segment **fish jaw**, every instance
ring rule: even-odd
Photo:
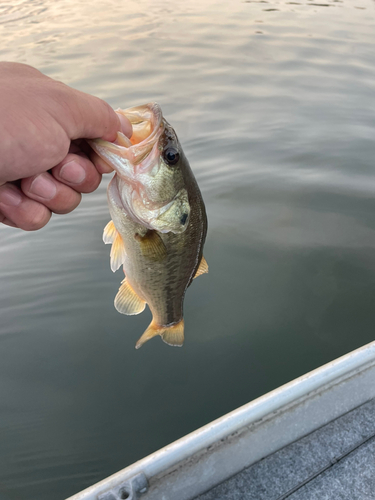
[[[125,153],[124,148],[113,143],[99,139],[89,140],[89,144],[96,153],[121,176],[129,181],[135,180],[134,169],[133,165],[128,157]]]

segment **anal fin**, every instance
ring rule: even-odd
[[[208,265],[203,255],[202,257],[199,266],[194,276],[194,279],[203,274],[208,273]]]
[[[168,326],[160,326],[155,323],[153,319],[151,323],[144,333],[137,342],[135,347],[138,349],[146,342],[155,336],[160,335],[163,341],[169,345],[181,347],[184,341],[184,319],[175,324]]]
[[[135,315],[141,313],[145,308],[146,302],[142,299],[141,299],[128,282],[126,277],[122,283],[118,292],[115,298],[114,304],[117,311],[123,314],[131,315]]]

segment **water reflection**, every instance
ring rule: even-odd
[[[0,5],[0,25],[2,24],[13,23],[23,21],[28,24],[38,22],[37,17],[44,13],[47,10],[45,6],[45,2],[41,1],[33,1],[27,0],[26,1],[12,2],[12,4]]]

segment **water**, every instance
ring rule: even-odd
[[[105,194],[108,179],[70,215],[54,217],[45,229],[32,234],[5,227],[0,227],[0,499],[62,499],[120,469],[223,414],[308,371],[374,339],[375,239],[375,214],[374,141],[375,124],[374,3],[369,0],[301,2],[188,0],[87,1],[0,1],[0,59],[27,62],[51,76],[107,100],[113,107],[126,107],[157,100],[177,132],[196,175],[207,206],[210,227],[205,253],[211,272],[195,280],[185,299],[186,345],[176,350],[155,339],[136,352],[134,344],[151,319],[148,312],[136,317],[121,316],[112,305],[122,274],[109,271],[109,248],[101,242],[102,229],[109,220]]]

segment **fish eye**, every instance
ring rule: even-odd
[[[164,151],[163,156],[167,164],[171,166],[176,164],[179,160],[180,156],[178,150],[172,147],[170,147]]]
[[[188,213],[185,213],[181,216],[180,221],[181,225],[185,225],[186,222],[188,218]]]

